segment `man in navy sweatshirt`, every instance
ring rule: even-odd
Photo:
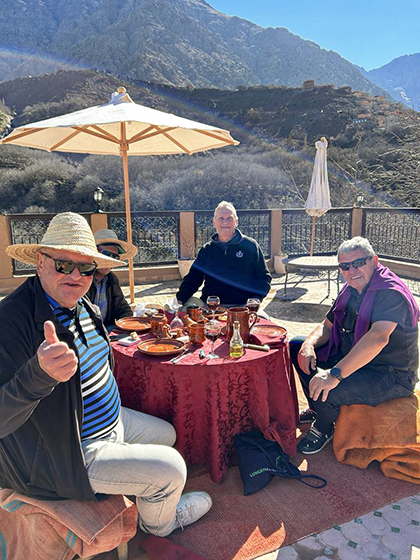
[[[248,298],[254,297],[262,300],[270,290],[271,276],[269,272],[260,245],[253,239],[243,235],[237,227],[238,219],[235,207],[230,202],[222,201],[215,209],[213,221],[216,232],[209,241],[199,251],[195,261],[189,273],[185,276],[177,294],[177,298],[185,307],[193,303],[203,306],[209,295],[219,296],[222,305],[244,305]],[[200,299],[191,297],[204,282]]]

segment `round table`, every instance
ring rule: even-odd
[[[339,278],[340,272],[336,255],[331,256],[327,255],[315,255],[309,256],[294,257],[283,261],[285,265],[285,269],[286,273],[285,277],[283,299],[289,299],[287,295],[287,282],[289,273],[298,270],[308,270],[316,272],[327,272],[327,298],[330,294],[330,290],[331,272],[337,272],[336,277],[337,297],[339,293]]]
[[[229,344],[220,338],[215,344],[215,351],[221,358],[212,360],[199,360],[199,350],[203,348],[208,353],[211,344],[207,341],[201,346],[191,346],[193,353],[186,355],[178,364],[173,364],[168,356],[164,358],[148,356],[138,351],[136,346],[124,347],[116,342],[112,343],[115,361],[114,372],[124,406],[160,417],[172,423],[177,433],[176,447],[188,462],[206,466],[213,481],[219,482],[227,470],[233,447],[233,436],[257,426],[269,439],[276,439],[287,454],[296,453],[296,424],[298,416],[297,396],[291,365],[287,339],[276,341],[277,347],[267,352],[245,349],[244,357],[234,360],[229,357]]]

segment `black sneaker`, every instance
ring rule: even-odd
[[[314,427],[312,426],[305,435],[303,439],[298,443],[297,448],[301,453],[306,454],[313,454],[317,453],[322,450],[329,441],[332,440],[333,432],[329,435],[322,433]]]
[[[316,412],[309,408],[302,410],[299,415],[299,423],[301,424],[310,423],[312,424],[316,419]]]

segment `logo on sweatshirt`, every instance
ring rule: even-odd
[[[242,251],[238,251],[236,254],[237,259],[238,258],[242,258],[244,254],[243,253]]]

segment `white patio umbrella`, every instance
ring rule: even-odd
[[[2,144],[12,144],[51,151],[113,155],[120,155],[123,161],[124,185],[128,242],[132,242],[128,165],[128,156],[138,156],[176,154],[184,153],[189,154],[240,143],[232,138],[229,131],[166,113],[134,103],[124,88],[120,87],[108,103],[30,124],[14,129],[12,133],[2,140]],[[134,303],[134,275],[133,260],[129,259],[130,299]]]
[[[311,236],[310,255],[313,256],[313,250],[315,231],[315,224],[316,218],[321,216],[331,208],[329,187],[327,165],[327,150],[328,142],[324,136],[320,140],[315,142],[316,152],[312,177],[309,191],[305,206],[305,211],[313,218]]]

